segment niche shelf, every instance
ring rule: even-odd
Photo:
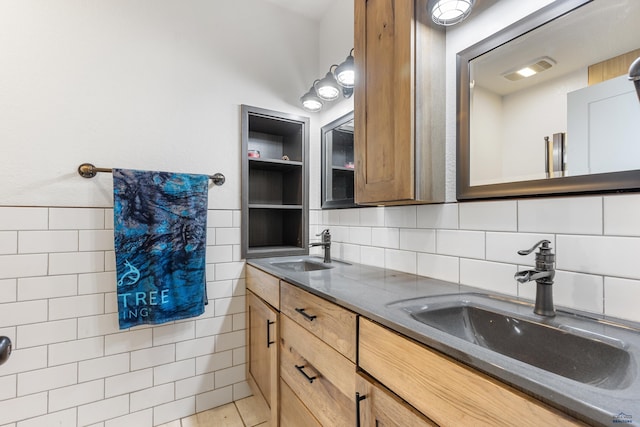
[[[242,225],[241,229],[242,257],[247,258],[308,254],[308,160],[309,118],[250,106],[242,105]]]

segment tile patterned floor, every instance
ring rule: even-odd
[[[157,427],[256,427],[269,427],[269,410],[264,400],[261,397],[251,396],[244,399],[206,411],[169,423]]]

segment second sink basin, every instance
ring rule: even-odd
[[[560,313],[555,318],[547,319],[523,315],[525,310],[521,304],[478,294],[453,294],[444,296],[422,298],[393,303],[389,306],[399,306],[410,314],[415,320],[461,339],[547,371],[582,383],[605,389],[618,389],[627,387],[631,382],[635,371],[630,354],[624,341],[602,333],[604,328],[614,328],[600,324],[597,320]]]
[[[301,259],[299,260],[288,261],[278,262],[272,262],[271,265],[280,268],[290,271],[297,272],[304,272],[320,270],[324,270],[329,269],[334,267],[329,264],[325,264],[321,262],[317,262],[306,259]]]

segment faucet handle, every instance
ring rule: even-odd
[[[551,249],[549,245],[552,243],[548,240],[542,240],[538,242],[533,246],[533,247],[527,250],[520,250],[519,249],[518,254],[523,256],[528,255],[534,251],[534,250],[540,246],[541,250],[541,252],[543,251],[547,251]]]
[[[329,229],[325,229],[320,233],[315,235],[318,237],[321,236],[325,237],[323,236],[327,235],[330,235],[330,231]]]

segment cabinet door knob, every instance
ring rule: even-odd
[[[306,313],[304,308],[295,308],[295,311],[299,313],[303,316],[309,321],[313,321],[318,316],[312,315],[308,315],[310,314]]]
[[[295,365],[295,368],[310,382],[308,383],[313,383],[314,380],[317,379],[317,376],[310,377],[306,372],[304,372],[305,365]]]

